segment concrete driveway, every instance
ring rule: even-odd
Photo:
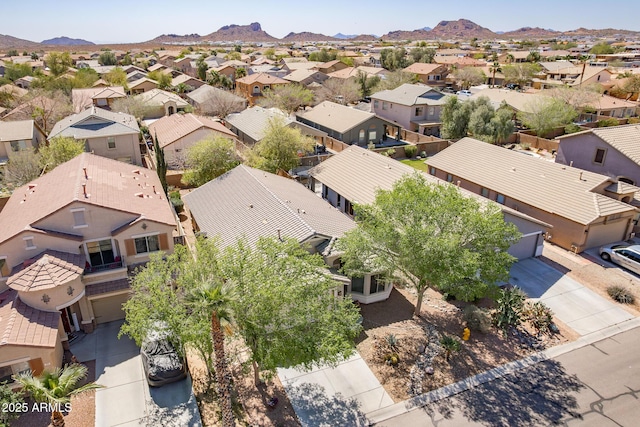
[[[519,287],[526,292],[529,297],[541,301],[551,308],[559,319],[581,335],[586,335],[634,318],[632,315],[612,302],[603,298],[591,290],[539,260],[531,258],[516,262],[512,267],[510,283]]]
[[[71,351],[81,361],[96,360],[96,382],[106,387],[96,391],[95,402],[96,406],[95,427],[170,426],[202,426],[200,416],[192,389],[190,378],[158,388],[150,388],[146,381],[138,348],[135,342],[125,337],[117,339],[122,320],[99,325],[95,332],[87,335],[71,345]]]
[[[301,424],[306,427],[335,426],[350,426],[355,427],[368,425],[366,414],[380,408],[392,405],[393,401],[358,353],[334,368],[326,366],[316,368],[309,372],[293,369],[279,369],[278,374]]]

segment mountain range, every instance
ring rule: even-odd
[[[510,31],[502,32],[495,32],[466,19],[459,19],[455,21],[442,21],[433,28],[425,27],[413,30],[400,30],[392,31],[379,37],[374,35],[349,35],[338,33],[333,36],[309,32],[296,33],[292,32],[281,39],[272,36],[262,29],[261,25],[256,22],[246,25],[226,25],[211,33],[202,36],[198,34],[177,35],[173,34],[164,34],[144,43],[179,44],[209,42],[232,42],[236,41],[253,42],[291,42],[314,41],[333,41],[344,40],[373,41],[379,39],[392,41],[409,40],[462,39],[521,39],[532,38],[537,39],[564,36],[580,36],[609,37],[614,35],[635,36],[640,36],[640,32],[620,29],[591,29],[579,28],[575,30],[561,32],[537,27],[525,27]],[[44,45],[91,45],[94,43],[81,39],[73,39],[66,37],[59,37],[47,40],[40,43],[0,34],[0,49],[37,47]]]

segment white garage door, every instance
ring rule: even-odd
[[[610,243],[627,239],[626,231],[628,223],[628,220],[622,220],[607,224],[603,224],[591,226],[589,229],[587,241],[585,245],[587,249],[604,245]]]
[[[536,249],[539,237],[541,238],[539,233],[535,234],[524,236],[516,243],[509,248],[508,253],[515,257],[519,260],[521,260],[535,256]]]
[[[125,318],[125,314],[122,308],[122,304],[128,300],[129,294],[127,293],[117,295],[93,300],[92,303],[94,314],[97,324],[123,319]]]

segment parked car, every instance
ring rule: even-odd
[[[511,90],[516,90],[520,89],[520,86],[518,84],[510,83],[511,84],[507,84],[506,87],[507,88]]]
[[[599,252],[602,259],[618,264],[627,269],[635,273],[640,274],[640,245],[616,244],[607,245],[600,248]]]
[[[470,91],[471,90],[461,90],[456,92],[456,95],[461,95],[470,96],[472,95]]]
[[[151,330],[142,344],[141,349],[141,356],[146,379],[150,386],[157,387],[184,379],[187,375],[186,363],[186,359],[178,353],[169,340],[167,334],[159,330]]]

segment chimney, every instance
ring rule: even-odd
[[[83,171],[84,173],[85,179],[89,179],[88,178],[87,168],[85,167],[83,167]]]
[[[573,165],[573,161],[570,161],[570,165],[568,166],[572,167]]]
[[[87,194],[86,187],[86,183],[84,183],[82,184],[84,197],[86,198],[88,197]]]

